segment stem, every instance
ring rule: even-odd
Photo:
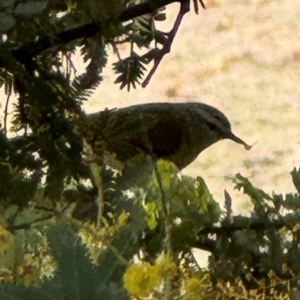
[[[169,207],[165,192],[163,188],[162,179],[161,180],[161,175],[158,170],[156,161],[154,161],[154,170],[158,184],[161,194],[161,199],[164,217],[165,237],[164,245],[165,251],[167,254],[167,256],[172,258],[172,246],[171,241],[172,223],[169,217]],[[166,300],[172,299],[172,277],[170,274],[165,278],[164,283],[164,289],[163,293]]]
[[[6,103],[4,113],[4,125],[3,130],[5,137],[7,133],[7,124],[8,108],[9,102],[11,94],[12,89],[12,85],[10,81],[9,82],[6,87],[5,90],[5,91],[7,95]]]

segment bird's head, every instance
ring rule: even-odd
[[[208,143],[211,144],[223,139],[229,139],[244,146],[246,150],[251,150],[251,146],[235,135],[233,133],[231,130],[231,126],[226,116],[221,112],[215,108],[211,106],[201,103],[202,104],[197,103],[195,109],[199,117],[199,120],[201,120],[201,124],[205,124],[210,134],[208,137],[209,140]]]

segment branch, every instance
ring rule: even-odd
[[[5,68],[9,66],[6,58],[11,55],[17,61],[24,65],[27,71],[31,73],[32,71],[32,61],[34,57],[52,47],[60,47],[78,39],[89,38],[97,35],[102,35],[102,23],[98,20],[75,28],[58,33],[53,36],[48,36],[40,37],[38,41],[35,41],[12,50],[7,50],[11,47],[4,47],[0,46],[0,67]],[[190,0],[148,0],[148,1],[129,7],[120,15],[119,20],[121,22],[125,22],[137,17],[147,14],[151,14],[162,7],[163,7],[175,2],[180,2],[181,6],[176,20],[172,29],[168,35],[168,38],[164,44],[163,48],[158,53],[154,60],[154,64],[150,72],[142,84],[142,87],[146,87],[151,79],[162,59],[166,54],[170,52],[173,41],[180,25],[184,15],[190,10]],[[199,1],[202,7],[205,8],[202,0],[193,0],[196,14],[198,10],[197,2]],[[8,46],[4,44],[3,46]]]
[[[195,240],[192,244],[191,246],[194,248],[195,248],[210,252],[213,254],[214,254],[217,248],[217,242],[208,238],[200,238],[202,239]]]
[[[102,22],[92,22],[82,26],[61,32],[54,36],[45,36],[38,39],[40,40],[22,46],[19,48],[11,51],[11,53],[17,61],[23,64],[28,66],[33,58],[44,51],[50,48],[50,47],[64,45],[75,40],[83,38],[87,38],[92,37],[102,32]],[[145,14],[151,14],[156,10],[162,7],[178,1],[174,0],[149,0],[142,3],[128,8],[123,12],[119,18],[120,22],[125,22]],[[0,47],[0,54],[5,54],[5,48]],[[0,68],[5,62],[5,60],[1,62]]]
[[[16,60],[25,65],[29,65],[34,57],[35,57],[44,51],[54,46],[64,45],[75,40],[82,38],[87,38],[95,36],[97,33],[102,32],[102,28],[101,23],[99,25],[93,22],[92,23],[86,24],[77,28],[72,29],[59,33],[53,37],[49,36],[41,37],[37,42],[33,42],[25,45],[15,50],[11,51],[12,54]]]
[[[121,15],[119,19],[120,21],[124,22],[129,20],[146,14],[150,14],[159,9],[172,3],[177,2],[182,2],[182,0],[149,0],[134,6],[132,6],[126,9]]]
[[[165,55],[170,52],[173,41],[180,25],[184,15],[190,10],[190,0],[182,0],[181,3],[180,10],[177,16],[176,20],[172,29],[168,35],[168,38],[163,47],[158,54],[154,59],[154,64],[151,70],[146,78],[142,84],[142,87],[146,87],[151,79],[162,59],[164,55]]]
[[[268,230],[266,229],[278,230],[284,228],[284,227],[290,230],[292,230],[294,226],[300,222],[300,212],[293,212],[295,213],[285,215],[287,216],[282,217],[278,220],[271,221],[270,219],[264,220],[252,221],[249,219],[242,223],[238,221],[233,221],[233,223],[226,225],[222,225],[221,227],[213,226],[208,226],[198,231],[198,236],[209,234],[217,234],[228,233],[246,229],[255,230]]]
[[[7,227],[8,232],[9,231],[22,230],[26,229],[30,229],[32,225],[36,223],[45,221],[50,219],[53,218],[54,215],[52,214],[50,214],[44,217],[38,218],[30,222],[21,223],[17,225],[12,225]]]

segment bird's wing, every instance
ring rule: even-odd
[[[150,152],[151,151],[159,158],[167,158],[171,155],[177,152],[180,147],[182,143],[183,136],[182,135],[182,128],[179,123],[177,118],[173,116],[169,116],[167,117],[163,117],[155,122],[155,126],[151,127],[147,130],[147,137],[151,146]]]
[[[107,126],[104,131],[106,139],[108,142],[108,148],[117,154],[122,161],[125,156],[129,157],[141,152],[141,151],[149,154],[153,154],[159,158],[168,158],[168,156],[174,153],[180,148],[183,138],[182,129],[182,125],[180,121],[180,117],[170,109],[159,109],[150,107],[150,108],[143,110],[121,110],[112,114]]]

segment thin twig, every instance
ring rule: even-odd
[[[113,51],[117,56],[119,61],[121,61],[121,57],[117,46],[116,47],[117,42],[113,41],[111,43],[113,50]]]
[[[44,221],[51,219],[55,215],[51,214],[41,218],[38,218],[30,222],[27,222],[12,226],[8,226],[7,229],[7,230],[11,231],[18,230],[26,229],[30,229],[33,224]]]
[[[161,61],[164,56],[165,55],[170,52],[173,41],[181,23],[184,15],[190,10],[190,0],[182,0],[181,3],[180,10],[177,16],[176,20],[172,29],[168,35],[167,41],[165,43],[163,47],[160,51],[158,55],[154,58],[154,64],[151,70],[146,78],[142,84],[142,87],[146,87],[150,81],[156,70]]]
[[[250,221],[249,219],[249,223],[245,224],[238,224],[234,223],[234,222],[228,225],[224,225],[220,227],[214,226],[208,226],[198,231],[198,235],[215,234],[217,234],[228,233],[247,229],[250,230],[265,230],[269,229],[278,230],[283,228],[292,226],[291,222],[285,222],[282,218],[281,220],[277,220],[272,222],[263,220],[257,221]],[[299,218],[298,216],[298,220],[299,222]]]
[[[199,271],[200,269],[201,271],[201,268],[196,258],[195,257],[195,256],[191,250],[190,249],[190,253],[189,253],[191,256],[193,260],[193,261],[196,265]]]
[[[130,55],[132,55],[134,49],[134,45],[133,41],[131,41],[130,46]]]
[[[5,88],[5,92],[7,96],[5,108],[4,113],[4,123],[3,132],[6,137],[7,131],[7,124],[8,108],[9,102],[11,94],[12,88],[12,84],[10,80],[6,85]]]

